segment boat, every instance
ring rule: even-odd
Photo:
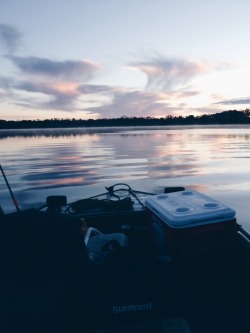
[[[231,209],[223,205],[221,209],[226,215],[222,218],[213,212],[206,220],[207,209],[214,209],[218,203],[202,194],[183,187],[173,187],[165,188],[164,193],[149,193],[132,189],[129,185],[120,183],[107,187],[103,193],[68,203],[66,196],[48,196],[43,207],[21,210],[18,206],[15,212],[4,214],[4,208],[0,214],[0,254],[1,258],[0,287],[0,332],[46,332],[127,333],[166,332],[170,333],[245,332],[250,328],[250,235],[238,222]],[[158,206],[167,201],[169,197],[171,205],[175,205],[183,218],[176,218],[182,227],[165,230],[164,211]],[[195,211],[188,215],[185,209],[179,207],[178,202],[184,198],[190,200],[191,195],[196,199],[191,202],[192,210],[200,201],[205,200],[204,210],[198,213],[200,221],[195,220]],[[182,225],[187,219],[193,226]]]

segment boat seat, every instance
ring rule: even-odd
[[[99,257],[106,247],[108,251],[110,245],[111,249],[112,248],[116,247],[113,245],[117,245],[119,247],[126,247],[128,244],[128,239],[126,235],[122,233],[118,233],[104,234],[95,228],[91,227],[90,226],[87,230],[84,238],[84,242],[87,248],[87,250],[89,254],[89,258],[93,260],[94,260]]]

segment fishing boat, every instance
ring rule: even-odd
[[[229,207],[199,192],[181,187],[173,187],[165,188],[164,193],[149,193],[132,189],[128,184],[117,184],[105,188],[104,193],[67,203],[67,196],[48,196],[43,207],[23,210],[17,208],[16,212],[5,214],[3,208],[0,215],[0,254],[1,258],[0,289],[0,332],[69,332],[106,333],[191,332],[195,333],[218,332],[245,332],[249,330],[250,318],[250,234],[237,222],[237,213]]]

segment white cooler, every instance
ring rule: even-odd
[[[159,247],[175,255],[186,256],[200,255],[201,254],[227,250],[232,248],[236,245],[237,227],[235,215],[235,211],[231,208],[205,195],[193,190],[182,191],[157,195],[147,197],[145,202],[149,217],[150,226],[153,232],[153,236],[155,241]]]

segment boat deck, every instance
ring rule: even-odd
[[[172,332],[185,333],[248,332],[250,325],[250,236],[238,225],[237,240],[232,248],[193,256],[175,257],[166,251],[159,250],[152,238],[152,231],[149,226],[147,213],[138,203],[132,207],[107,210],[97,207],[81,211],[60,213],[51,211],[41,212],[33,209],[4,216],[0,224],[1,281],[0,286],[0,332],[52,332],[127,333]],[[107,248],[95,263],[89,260],[81,228],[84,220],[88,227],[95,227],[103,233],[124,233],[128,238],[128,247]]]

